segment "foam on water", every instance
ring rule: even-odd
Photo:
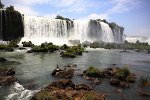
[[[23,86],[16,82],[17,83],[13,83],[15,84],[11,86],[10,89],[10,94],[6,97],[4,98],[7,100],[30,100],[34,94],[38,92],[38,90],[36,90],[32,91],[24,88]]]

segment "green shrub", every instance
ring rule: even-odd
[[[84,71],[85,75],[91,77],[99,77],[100,73],[101,73],[100,70],[92,66],[91,66],[86,70]]]
[[[6,49],[7,45],[4,44],[0,44],[0,50],[2,50]]]
[[[123,80],[127,77],[130,73],[129,69],[125,67],[124,67],[120,69],[119,69],[115,75],[116,78]]]
[[[31,41],[28,42],[24,41],[26,42],[22,42],[24,48],[25,47],[32,47],[33,45]]]
[[[85,98],[82,100],[94,100],[93,95],[91,94],[84,94],[83,98]]]
[[[61,53],[61,57],[68,58],[72,58],[76,57],[74,54],[66,52],[62,52],[64,53]]]

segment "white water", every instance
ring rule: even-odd
[[[9,100],[30,100],[34,94],[38,92],[38,90],[33,91],[25,89],[23,86],[16,82],[15,84],[14,82],[14,86],[13,84],[10,89],[10,94],[4,99]]]
[[[118,36],[114,35],[111,29],[108,24],[102,22],[96,21],[97,22],[92,22],[89,20],[74,20],[72,24],[69,20],[68,24],[67,21],[58,19],[51,19],[42,17],[30,16],[24,16],[24,29],[25,33],[24,38],[22,38],[21,42],[24,41],[32,41],[34,44],[39,45],[44,42],[52,42],[57,45],[68,44],[68,40],[80,40],[80,42],[87,41],[93,42],[94,41],[114,42],[115,42],[117,37],[118,39],[117,43],[118,41],[121,42],[123,41],[119,38],[122,37],[122,34],[118,33]]]

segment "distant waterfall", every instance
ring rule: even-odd
[[[93,42],[94,41],[114,42],[118,43],[122,43],[123,39],[122,41],[123,32],[119,31],[119,28],[117,28],[113,30],[109,27],[109,25],[103,22],[94,20],[73,20],[73,22],[64,20],[56,19],[51,19],[42,17],[28,16],[24,16],[24,39],[23,37],[22,41],[31,41],[35,44],[39,44],[43,42],[52,42],[56,44],[61,44],[68,43],[68,40],[80,40],[80,42],[87,41]]]

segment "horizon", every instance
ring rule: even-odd
[[[6,5],[5,6],[13,5],[16,10],[17,10],[26,16],[41,16],[50,18],[54,18],[58,15],[64,16],[64,17],[72,19],[82,19],[80,20],[87,19],[105,19],[109,22],[114,22],[118,24],[119,26],[123,26],[125,29],[124,34],[126,34],[128,36],[140,36],[149,37],[150,31],[150,22],[149,18],[150,16],[150,12],[148,11],[150,7],[149,8],[150,1],[148,0],[101,0],[102,1],[96,0],[91,0],[93,1],[87,0],[39,0],[30,1],[22,0],[1,0],[2,4]]]

